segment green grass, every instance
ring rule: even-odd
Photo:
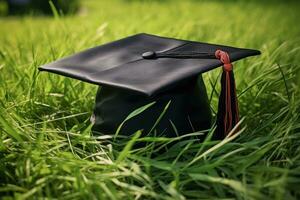
[[[268,3],[236,1],[120,1],[99,1],[85,0],[80,15],[63,17],[57,14],[54,18],[41,16],[5,17],[0,19],[0,194],[3,199],[38,199],[42,198],[57,199],[299,199],[300,171],[300,96],[299,89],[300,37],[299,14],[300,4],[296,2],[282,3],[278,2]],[[115,140],[110,136],[91,135],[89,119],[93,106],[97,86],[47,73],[38,74],[37,66],[87,48],[127,36],[140,32],[144,32],[185,39],[260,49],[263,52],[261,56],[240,61],[235,64],[237,86],[244,129],[237,135],[221,141],[211,141],[212,130],[204,141],[194,140],[186,136],[175,138],[141,137],[139,131],[129,138],[118,136]],[[219,76],[221,70],[215,70],[204,75],[213,111],[216,111],[219,85],[213,91],[213,85]],[[145,148],[134,148],[134,143],[142,141],[147,142]],[[166,153],[161,153],[167,148]]]

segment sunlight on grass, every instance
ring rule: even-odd
[[[299,67],[300,59],[300,29],[298,25],[300,4],[292,1],[287,3],[274,2],[270,4],[258,1],[143,1],[131,0],[107,1],[85,0],[77,16],[60,16],[57,11],[54,17],[39,16],[5,17],[0,18],[0,181],[0,196],[9,199],[57,198],[68,199],[235,199],[299,199],[300,169],[300,119]],[[158,137],[138,131],[128,138],[119,134],[101,135],[91,134],[90,117],[96,94],[97,86],[51,74],[38,73],[37,67],[43,64],[88,48],[128,36],[140,32],[144,32],[177,38],[259,49],[263,55],[234,63],[241,114],[244,118],[239,135],[232,136],[220,141],[211,140],[213,130],[180,135],[174,138]],[[217,107],[220,69],[203,75],[214,111]],[[144,111],[150,104],[129,115],[127,120]],[[205,139],[201,142],[197,138],[204,135]]]

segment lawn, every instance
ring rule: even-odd
[[[281,2],[277,1],[204,1],[199,0],[175,1],[168,0],[162,1],[112,0],[113,1],[83,0],[80,12],[73,16],[64,16],[54,12],[54,17],[44,16],[0,17],[0,198],[11,199],[181,199],[300,199],[300,92],[300,25],[300,2],[294,1]],[[97,86],[52,74],[38,72],[38,66],[85,49],[131,35],[142,32],[177,38],[258,49],[263,53],[259,56],[246,59],[235,63],[235,73],[243,130],[236,135],[220,141],[210,140],[213,132],[193,134],[207,134],[206,140],[201,141],[183,136],[175,138],[155,137],[151,135],[144,137],[139,136],[139,132],[128,138],[121,136],[114,140],[108,135],[96,135],[91,133],[90,115],[93,108]],[[220,68],[203,75],[211,102],[212,111],[216,112],[218,97],[219,83],[215,89],[214,82],[219,82]],[[145,147],[136,148],[132,146],[141,141],[148,142]]]

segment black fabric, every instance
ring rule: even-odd
[[[42,71],[47,71],[81,80],[87,82],[97,84],[101,86],[98,91],[94,110],[95,122],[93,129],[95,133],[114,134],[117,128],[132,111],[151,102],[156,101],[149,109],[125,123],[120,134],[126,135],[130,135],[138,130],[143,129],[145,134],[147,134],[169,101],[171,101],[170,107],[156,128],[157,134],[164,134],[168,136],[174,136],[175,132],[171,124],[171,122],[175,125],[179,134],[183,134],[210,128],[211,122],[211,113],[204,84],[201,75],[197,84],[197,76],[202,73],[206,72],[222,65],[221,61],[215,58],[214,54],[217,49],[228,52],[231,61],[235,61],[246,57],[260,54],[258,50],[244,49],[219,45],[175,39],[141,33],[113,42],[89,49],[38,68]]]
[[[110,43],[96,47],[57,61],[40,67],[39,69],[75,78],[84,81],[96,84],[126,89],[131,91],[135,91],[149,96],[158,94],[163,91],[166,91],[174,87],[182,81],[199,74],[213,69],[223,64],[218,59],[188,58],[190,59],[172,58],[144,59],[141,55],[147,51],[182,54],[185,52],[206,52],[212,55],[218,48],[229,53],[231,61],[233,61],[250,56],[259,54],[260,52],[256,50],[244,49],[219,45],[196,42],[167,38],[142,33],[132,36]]]
[[[197,82],[197,77],[194,77],[184,82],[177,87],[167,92],[162,93],[153,97],[149,97],[141,94],[134,94],[125,90],[117,90],[113,88],[105,86],[98,90],[94,112],[95,122],[93,129],[96,132],[107,134],[113,134],[126,117],[134,110],[153,101],[157,102],[141,114],[127,121],[122,128],[120,134],[125,135],[130,135],[138,130],[143,129],[143,133],[147,135],[169,101],[171,102],[165,114],[158,125],[155,129],[156,133],[171,137],[176,136],[176,132],[172,126],[171,122],[174,124],[179,134],[189,133],[210,128],[211,120],[211,113],[209,105],[205,86],[200,75]]]

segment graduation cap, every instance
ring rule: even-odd
[[[221,81],[222,86],[219,101],[217,119],[217,129],[216,133],[218,138],[225,137],[239,121],[238,105],[232,68],[232,62],[246,57],[260,54],[260,51],[205,43],[169,38],[142,33],[89,49],[40,67],[39,70],[46,71],[70,77],[101,86],[97,93],[94,111],[94,123],[93,130],[104,134],[114,134],[118,127],[130,113],[140,107],[155,101],[156,103],[139,115],[127,121],[122,127],[121,134],[129,135],[142,128],[146,132],[152,132],[154,123],[157,133],[164,133],[168,136],[173,136],[178,133],[182,134],[211,128],[211,112],[204,83],[201,74],[223,65],[223,71]],[[164,112],[164,107],[170,102],[168,109]],[[159,117],[159,124],[155,123]]]

